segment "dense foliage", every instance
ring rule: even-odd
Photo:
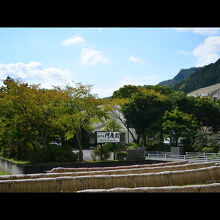
[[[220,100],[215,101],[210,98],[194,97],[187,96],[184,92],[172,90],[172,89],[160,85],[137,87],[137,92],[132,94],[127,100],[121,103],[121,109],[128,125],[129,128],[134,127],[139,139],[135,140],[137,146],[141,145],[150,150],[164,150],[169,148],[164,144],[164,140],[168,138],[172,146],[183,146],[189,150],[198,150],[202,151],[202,148],[198,148],[200,141],[198,133],[202,130],[209,136],[208,141],[203,146],[203,148],[212,146],[216,153],[219,149],[214,142],[209,141],[214,138],[215,133],[220,130]],[[121,89],[128,89],[125,87]]]
[[[183,92],[159,85],[151,85],[141,86],[127,85],[115,91],[111,99],[100,99],[91,94],[91,86],[78,83],[73,87],[67,85],[64,89],[57,87],[50,89],[41,89],[39,85],[28,85],[27,83],[7,77],[4,81],[0,89],[0,156],[22,160],[28,160],[35,163],[42,162],[62,162],[83,160],[83,146],[88,145],[89,139],[89,134],[92,132],[94,123],[107,120],[104,130],[116,131],[120,131],[122,127],[114,120],[108,118],[113,118],[125,126],[128,131],[134,139],[133,147],[138,147],[142,146],[146,149],[155,150],[166,150],[169,148],[164,143],[164,139],[168,138],[172,146],[183,146],[187,149],[198,151],[215,152],[219,152],[219,146],[216,144],[215,133],[220,130],[220,100],[214,101],[210,98],[194,97],[189,97]],[[115,159],[125,160],[126,154],[124,153],[125,147],[119,144],[106,144],[95,149],[93,153],[94,159],[108,159],[113,151]],[[137,134],[137,138],[135,138],[129,128],[134,128]],[[79,148],[79,153],[75,155],[72,151],[73,148]]]
[[[202,67],[194,67],[187,69],[183,69],[172,79],[160,82],[158,85],[159,85],[171,88],[177,91],[183,91],[184,93],[188,93],[198,89],[213,85],[219,83],[220,83],[220,59],[219,59],[214,63],[212,63],[208,65],[206,65]]]
[[[161,120],[165,110],[166,103],[164,102],[165,96],[153,90],[145,89],[144,89],[137,92],[130,101],[131,102],[125,103],[122,107],[122,111],[126,119],[129,126],[135,128],[137,134],[141,137],[143,141],[143,145],[146,146],[145,139],[146,135],[152,135],[152,134],[160,129]]]
[[[76,160],[75,157],[70,149],[74,147],[79,147],[79,160],[83,161],[82,146],[82,140],[81,136],[83,130],[90,131],[92,123],[96,120],[102,120],[103,117],[107,117],[105,110],[101,106],[104,101],[90,94],[91,87],[77,83],[74,87],[67,86],[63,89],[56,87],[53,89],[42,89],[37,85],[28,85],[27,83],[7,77],[0,90],[0,152],[4,157],[43,162],[41,161]],[[77,146],[68,147],[68,142],[75,137]],[[56,158],[60,155],[59,159]]]
[[[178,106],[171,111],[172,112],[166,111],[163,117],[163,122],[162,124],[164,136],[165,138],[169,138],[170,141],[172,146],[178,147],[181,139],[192,137],[196,134],[198,127],[198,123],[191,113],[191,115],[178,110]]]
[[[183,92],[188,93],[197,89],[213,85],[219,83],[220,83],[220,59],[213,63],[209,64],[198,70],[194,73],[190,75],[191,76],[185,78],[174,86],[173,88],[176,90],[181,91],[185,91]]]
[[[159,85],[173,88],[175,85],[179,83],[183,80],[187,78],[192,74],[196,72],[196,71],[201,69],[204,67],[190,67],[192,68],[185,69],[181,69],[177,75],[172,79],[166,80],[159,83]]]

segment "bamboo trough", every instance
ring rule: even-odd
[[[171,193],[182,193],[186,192],[191,193],[210,192],[220,192],[220,183],[212,183],[210,184],[203,184],[179,186],[173,186],[153,187],[147,187],[127,188],[121,188],[121,187],[109,189],[90,189],[79,191],[76,192],[79,193],[164,193],[162,192]]]
[[[8,175],[0,176],[0,180],[7,180],[26,179],[47,178],[61,177],[64,176],[76,176],[97,175],[107,175],[128,174],[134,174],[149,173],[153,173],[165,171],[171,171],[182,170],[195,169],[205,167],[213,166],[216,164],[213,162],[209,162],[205,163],[187,163],[178,165],[174,165],[157,167],[143,167],[139,168],[121,169],[106,170],[88,171],[73,172],[57,173],[47,173],[31,174],[19,175],[21,174],[15,175]]]
[[[60,175],[62,173],[46,173],[43,179],[40,175],[39,178],[13,179],[0,180],[0,192],[76,192],[86,190],[104,189],[108,190],[116,188],[124,188],[137,189],[141,187],[155,187],[159,189],[158,187],[181,186],[195,184],[214,183],[220,180],[220,167],[212,163],[190,164],[190,163],[183,164],[174,166],[156,167],[148,167],[148,173],[146,168],[142,168],[136,169],[136,172],[139,170],[145,171],[142,173],[132,173],[135,169],[122,169],[121,174],[119,169],[113,170],[105,170],[101,173],[97,171],[95,175],[89,175],[92,171],[86,173],[87,175],[68,176],[67,173],[63,173],[63,176]],[[58,176],[48,177],[48,175],[56,175],[59,174]],[[119,172],[116,174],[110,173],[112,172]],[[159,168],[165,168],[160,171]],[[37,177],[37,174],[31,176]],[[108,175],[105,174],[109,171]],[[128,173],[122,173],[128,171]],[[82,174],[83,172],[77,172]]]
[[[109,170],[126,169],[138,168],[151,167],[156,167],[160,166],[160,167],[172,165],[177,165],[190,163],[187,161],[175,161],[173,162],[168,162],[153,164],[141,164],[125,166],[121,166],[107,167],[93,167],[75,168],[66,168],[60,167],[54,168],[51,170],[47,172],[50,173],[57,173],[74,172],[93,171],[100,171]]]

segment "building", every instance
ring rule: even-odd
[[[218,99],[220,98],[220,83],[210,86],[198,89],[191,92],[186,95],[188,96],[192,96],[196,97],[198,96],[207,97],[211,97],[213,100]]]
[[[114,111],[109,112],[109,117],[113,120],[117,122],[122,128],[120,131],[121,135],[120,139],[122,144],[123,143],[126,144],[126,145],[134,141],[134,140],[130,132],[133,134],[134,138],[137,138],[137,135],[134,128],[129,128],[129,131],[123,123],[125,120],[124,116],[123,115],[120,110],[120,108],[119,106],[115,106]],[[90,144],[95,144],[96,142],[95,132],[98,131],[102,131],[104,128],[107,121],[105,119],[104,122],[100,122],[93,124],[93,133],[90,137]]]

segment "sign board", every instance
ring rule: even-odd
[[[96,133],[97,139],[97,143],[119,143],[120,141],[120,132],[113,132],[97,131]]]

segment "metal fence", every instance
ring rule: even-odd
[[[146,159],[151,157],[165,159],[177,159],[193,161],[208,162],[214,161],[215,162],[220,162],[220,154],[218,153],[212,153],[194,152],[187,152],[183,155],[174,155],[169,152],[157,151],[145,151],[145,153]]]
[[[186,159],[193,159],[198,160],[213,161],[220,162],[220,154],[218,153],[207,153],[203,152],[205,153],[201,152],[186,152],[185,155],[186,155]]]

